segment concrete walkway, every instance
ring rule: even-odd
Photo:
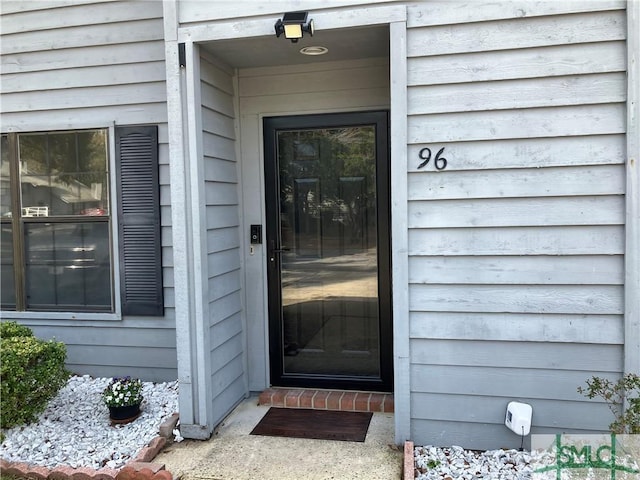
[[[401,478],[403,458],[403,450],[394,445],[394,425],[393,414],[374,413],[365,442],[347,442],[273,437],[250,435],[251,431],[270,407],[257,405],[257,397],[251,397],[239,405],[221,425],[209,441],[196,441],[186,440],[167,447],[153,461],[163,463],[176,479],[193,480],[205,479],[210,480],[317,480],[334,479],[393,480]]]

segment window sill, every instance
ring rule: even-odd
[[[120,313],[103,313],[81,312],[45,312],[27,311],[8,311],[0,311],[0,319],[35,320],[47,320],[74,321],[78,320],[85,321],[119,321],[123,319]]]

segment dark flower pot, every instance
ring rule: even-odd
[[[132,422],[134,420],[141,414],[140,404],[136,404],[134,405],[109,407],[110,417],[112,423],[118,423],[120,424]]]

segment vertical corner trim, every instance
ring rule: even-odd
[[[630,0],[627,4],[627,105],[626,158],[626,182],[625,261],[625,318],[624,373],[640,374],[640,88],[638,83],[640,79],[640,22],[640,2]]]

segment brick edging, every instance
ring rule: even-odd
[[[411,441],[405,441],[404,446],[403,479],[406,480],[413,480],[415,477],[414,449],[414,443]]]
[[[173,480],[173,475],[165,469],[164,464],[150,463],[166,445],[167,438],[159,435],[140,450],[136,456],[119,469],[114,469],[106,467],[95,469],[87,467],[74,468],[69,466],[58,466],[51,468],[19,462],[11,462],[0,458],[0,471],[4,474],[36,480]],[[171,431],[178,419],[178,414],[174,414],[164,420],[160,427],[161,432]]]
[[[394,413],[394,394],[374,392],[335,390],[288,388],[277,387],[267,389],[260,393],[258,400],[259,404],[275,407],[294,408],[302,408],[324,410],[353,411],[367,412]]]

